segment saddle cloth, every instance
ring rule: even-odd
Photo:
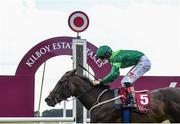
[[[140,113],[147,113],[149,111],[150,107],[151,100],[150,102],[151,98],[150,100],[150,91],[146,90],[142,90],[140,91],[135,91],[136,102],[138,110]]]
[[[146,90],[142,90],[140,91],[135,91],[135,95],[137,107],[137,111],[141,113],[147,113],[149,111],[150,107],[150,91]],[[114,97],[120,96],[120,99],[118,99],[114,101],[115,107],[115,108],[120,109],[123,104],[127,104],[127,98],[126,100],[127,94],[126,88],[120,87],[122,88],[116,89],[114,91]]]

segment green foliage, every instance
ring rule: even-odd
[[[43,111],[42,116],[43,117],[63,117],[63,109],[50,109],[52,110],[47,110]],[[71,109],[67,109],[66,112],[66,117],[72,117],[72,110]]]

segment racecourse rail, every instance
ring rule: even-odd
[[[7,117],[3,117],[5,118],[0,118],[0,123],[32,123],[47,122],[51,122],[62,123],[66,123],[64,122],[69,123],[67,122],[72,123],[74,122],[75,124],[75,118],[71,117],[11,117],[13,118]],[[90,119],[87,119],[87,122],[90,122]]]

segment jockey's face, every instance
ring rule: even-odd
[[[105,58],[104,56],[100,56],[99,59],[103,61]]]
[[[109,63],[109,60],[105,58],[101,61],[105,64]]]
[[[105,64],[109,63],[109,60],[103,56],[99,57],[99,59]]]

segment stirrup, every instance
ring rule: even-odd
[[[124,108],[133,108],[131,109],[137,108],[137,105],[135,100],[134,97],[130,96],[129,97],[131,98],[128,98],[128,103],[123,105]]]
[[[136,109],[137,108],[137,104],[135,103],[136,104],[129,103],[131,104],[125,104],[122,106],[123,108]]]

